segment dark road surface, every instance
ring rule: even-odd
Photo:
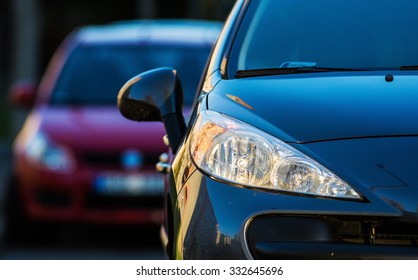
[[[110,228],[91,228],[87,229],[79,228],[68,228],[61,229],[56,235],[50,236],[46,233],[42,238],[33,238],[24,240],[12,241],[4,237],[0,249],[0,259],[7,260],[160,260],[165,258],[158,236],[158,229],[119,229],[114,227]]]

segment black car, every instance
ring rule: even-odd
[[[181,113],[182,91],[176,69],[162,68],[141,74],[125,84],[118,96],[119,109],[125,117],[139,121],[163,120],[173,156],[169,163],[160,162],[159,170],[168,172],[165,198],[166,220],[162,233],[169,257],[180,259],[418,259],[418,36],[414,30],[418,26],[417,1],[361,0],[238,0],[227,20],[203,76],[192,114],[187,125]]]

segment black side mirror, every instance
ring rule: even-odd
[[[183,98],[183,92],[177,75],[177,71],[171,68],[165,67],[148,71],[138,75],[129,80],[120,90],[118,96],[118,109],[125,118],[137,121],[163,121],[167,134],[171,149],[175,153],[186,131],[186,126],[182,112]]]

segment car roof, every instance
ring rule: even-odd
[[[206,43],[213,44],[217,38],[223,25],[221,22],[214,21],[194,20],[186,20],[182,19],[176,20],[170,20],[135,20],[115,22],[103,25],[91,25],[79,28],[73,35],[73,39],[82,44],[99,44],[116,42],[121,43],[185,43],[183,44]]]

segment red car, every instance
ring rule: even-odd
[[[191,105],[204,66],[221,27],[221,23],[202,21],[134,21],[116,23],[103,26],[88,26],[73,32],[56,52],[37,90],[29,85],[20,84],[11,90],[11,99],[15,103],[32,107],[31,111],[22,129],[15,140],[13,149],[14,165],[7,201],[8,226],[10,231],[20,232],[34,221],[55,221],[143,225],[148,224],[160,224],[163,218],[162,205],[163,177],[154,170],[159,157],[167,148],[163,142],[164,128],[159,122],[141,124],[126,121],[118,112],[116,101],[118,91],[127,79],[136,74],[156,67],[165,66],[176,68],[184,79],[185,103]]]

